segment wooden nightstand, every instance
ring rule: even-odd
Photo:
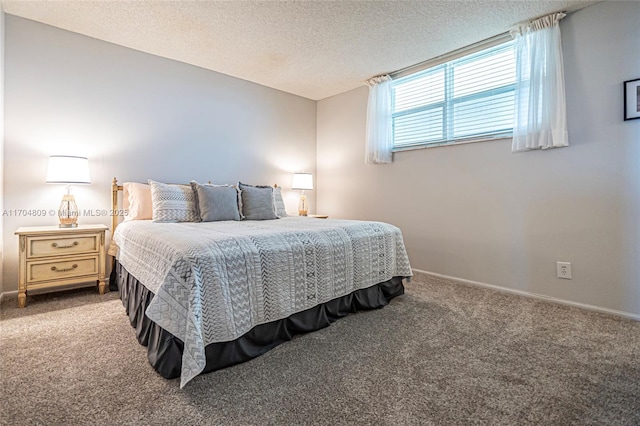
[[[326,219],[330,216],[326,215],[323,215],[311,214],[307,217],[323,219]]]
[[[88,282],[97,282],[100,294],[104,294],[106,286],[105,270],[106,266],[105,245],[105,232],[108,228],[104,225],[81,225],[75,228],[60,228],[56,226],[30,227],[20,227],[15,233],[19,238],[19,270],[18,303],[19,307],[26,307],[26,294],[28,290],[44,289]]]

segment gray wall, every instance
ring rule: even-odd
[[[288,211],[297,212],[298,193],[290,190],[292,173],[298,171],[315,172],[316,128],[316,102],[196,67],[146,54],[13,16],[6,15],[4,209],[55,209],[59,204],[64,187],[44,184],[49,154],[72,154],[88,156],[93,184],[73,188],[80,209],[110,209],[110,181],[115,176],[121,181],[145,181],[149,178],[169,182],[186,182],[192,179],[222,183],[234,183],[240,180],[247,183],[283,185]],[[4,217],[4,291],[17,290],[17,237],[12,233],[20,226],[57,224],[57,217]],[[80,218],[81,223],[110,223],[108,218]],[[315,211],[315,191],[308,191],[310,209]]]
[[[603,2],[574,13],[563,20],[561,26],[563,40],[570,147],[542,152],[511,154],[509,140],[427,149],[397,153],[391,165],[364,165],[364,152],[367,88],[363,87],[319,102],[317,151],[318,187],[317,201],[322,213],[341,218],[382,220],[395,224],[402,229],[413,267],[440,274],[629,313],[640,313],[640,120],[622,122],[622,81],[640,77],[640,25],[640,2]],[[569,281],[556,278],[556,261],[572,261],[574,279]]]

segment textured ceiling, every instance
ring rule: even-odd
[[[356,88],[372,76],[400,69],[507,31],[511,25],[549,13],[562,10],[572,11],[596,2],[577,0],[549,1],[306,1],[18,1],[4,0],[3,6],[6,13],[22,17],[145,52],[195,65],[315,100],[321,99]]]

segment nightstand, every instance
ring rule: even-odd
[[[30,227],[20,227],[15,233],[19,238],[19,268],[18,301],[19,307],[26,307],[26,293],[30,290],[43,290],[72,284],[89,283],[94,286],[97,281],[100,294],[104,294],[106,286],[105,270],[106,266],[105,245],[105,232],[108,228],[104,225],[81,225],[75,228],[60,228],[56,226]]]
[[[326,219],[330,216],[326,215],[323,215],[311,214],[307,216],[307,217],[323,219]]]

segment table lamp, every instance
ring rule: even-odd
[[[66,192],[62,199],[58,212],[59,221],[60,221],[59,227],[64,228],[72,228],[77,227],[78,209],[75,199],[71,192],[71,184],[90,184],[90,177],[88,159],[84,157],[70,156],[61,156],[55,155],[49,157],[48,171],[46,181],[47,183],[66,184]]]
[[[299,216],[307,216],[308,211],[308,207],[306,197],[304,193],[305,190],[313,190],[313,181],[312,174],[308,173],[294,173],[293,178],[292,189],[297,190],[302,190],[298,208]]]

